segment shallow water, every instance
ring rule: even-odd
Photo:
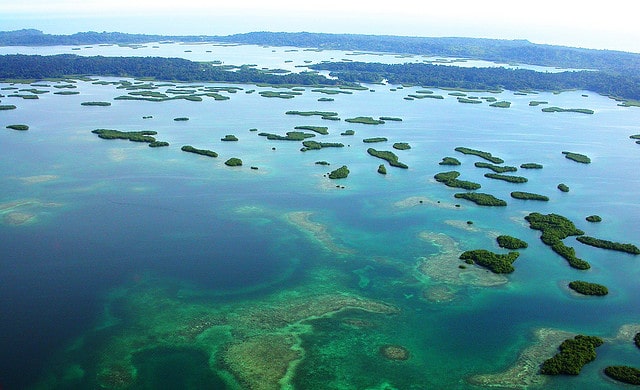
[[[112,100],[129,91],[77,80],[79,95],[59,96],[53,86],[36,101],[4,96],[0,104],[16,104],[17,110],[0,111],[0,125],[29,124],[29,131],[0,130],[0,295],[1,329],[0,384],[6,388],[155,388],[160,383],[182,387],[275,388],[468,388],[473,375],[506,371],[526,348],[536,344],[535,331],[544,328],[613,338],[622,325],[638,322],[638,257],[585,246],[570,237],[564,241],[593,266],[589,271],[577,271],[540,242],[538,231],[530,230],[523,217],[533,211],[565,215],[590,236],[640,245],[638,189],[639,146],[627,137],[638,132],[640,109],[619,107],[613,100],[584,91],[522,95],[469,93],[513,102],[509,109],[459,103],[448,91],[433,89],[446,99],[403,100],[420,88],[369,84],[371,90],[335,95],[333,103],[316,101],[325,95],[308,89],[293,99],[263,98],[256,92],[274,89],[241,84],[238,93],[220,92],[231,100],[149,102]],[[510,234],[528,242],[504,283],[486,288],[483,269],[460,270],[459,251],[482,248],[504,253],[494,242],[497,234]],[[640,355],[629,340],[607,342],[579,377],[544,379],[547,386],[578,389],[617,387],[600,373],[607,364],[640,365]],[[290,51],[250,46],[197,46],[190,52],[215,50],[226,63],[237,58],[269,68],[290,66],[288,55],[317,60],[346,57],[347,53]],[[482,159],[453,151],[459,145],[490,152],[514,167],[530,161],[544,164],[543,170],[517,170],[529,182],[515,185],[482,177],[488,171],[472,165]],[[432,180],[435,173],[454,169],[461,172],[461,179],[482,183],[482,190],[509,202],[506,208],[481,207],[452,197],[456,191]],[[315,141],[342,142],[345,147],[300,152],[300,142],[266,140],[259,132],[283,134],[300,125],[328,126],[330,135],[316,135]],[[102,140],[90,132],[98,127],[126,131],[153,130],[171,146],[159,149],[123,140]],[[602,298],[575,296],[565,285],[576,278],[608,285],[611,294]],[[388,168],[386,177],[375,172],[381,161],[366,154],[367,147],[394,151],[410,169]],[[528,105],[531,100],[547,100],[550,106],[593,109],[595,114],[545,113]],[[344,122],[352,116],[394,116],[404,120],[376,126]],[[284,114],[290,110],[336,111],[341,122]],[[409,360],[393,361],[381,356],[381,346],[401,345],[409,351]],[[549,195],[550,202],[520,201],[509,197],[511,190]],[[179,151],[186,144],[220,153],[213,159]],[[344,164],[350,168],[349,178],[333,182],[324,174]],[[562,150],[587,154],[593,162],[586,166],[564,158]],[[136,49],[98,46],[80,52],[115,54]],[[259,351],[282,350],[288,358],[271,362]],[[437,165],[445,155],[460,159],[462,166],[445,167]],[[243,159],[243,167],[228,168],[223,163],[229,156]],[[83,101],[111,101],[110,107],[81,107]],[[386,136],[388,143],[364,144],[363,138]],[[443,263],[424,274],[420,265],[437,260]],[[411,150],[392,150],[393,142],[409,142]],[[35,53],[52,54],[61,48],[30,48]],[[604,218],[598,225],[583,220],[594,213]],[[220,142],[226,133],[237,135],[239,142]],[[159,45],[161,50],[188,50],[178,45]],[[567,194],[555,189],[561,181],[572,189]],[[355,130],[355,136],[340,136],[346,130]]]

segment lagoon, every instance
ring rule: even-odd
[[[638,131],[640,108],[618,106],[614,100],[585,91],[520,95],[511,90],[490,95],[512,103],[502,111],[485,103],[465,106],[447,91],[429,88],[445,99],[404,100],[424,86],[365,85],[371,89],[333,95],[332,102],[317,102],[321,95],[306,88],[291,99],[268,99],[258,93],[274,89],[252,85],[222,85],[241,88],[238,93],[218,92],[230,99],[172,100],[162,102],[114,100],[128,91],[90,81],[72,80],[78,95],[41,94],[37,100],[3,97],[0,104],[14,104],[17,109],[0,111],[0,295],[1,329],[0,384],[7,388],[145,388],[161,380],[183,388],[277,388],[279,379],[294,388],[466,388],[488,384],[518,387],[503,376],[478,377],[508,371],[527,350],[540,345],[540,331],[561,335],[582,333],[606,339],[597,356],[577,377],[526,376],[529,385],[572,389],[618,388],[601,373],[609,365],[640,366],[640,356],[630,340],[615,337],[620,327],[637,324],[639,257],[583,245],[571,237],[563,241],[592,265],[589,271],[575,270],[539,240],[539,231],[529,229],[524,217],[532,212],[565,215],[589,236],[639,245],[639,148],[627,138]],[[222,61],[227,64],[290,69],[304,62],[350,58],[347,52],[241,46],[150,44],[148,48],[101,46],[78,50],[74,54],[173,55]],[[445,155],[458,158],[460,177],[482,184],[481,191],[505,200],[513,190],[549,195],[549,202],[509,201],[508,207],[486,208],[452,197],[457,191],[433,180]],[[505,233],[530,243],[521,251],[513,274],[497,276],[457,258],[463,251],[484,249],[503,254],[494,238]],[[521,185],[487,178],[473,164],[483,159],[454,151],[460,145],[500,156],[510,167],[537,160],[545,169],[517,171],[529,180]],[[411,149],[394,151],[409,168],[376,173],[381,160],[369,155],[363,139],[377,137],[411,144]],[[301,153],[301,142],[269,140],[257,133],[284,134],[298,126],[325,126],[328,134],[315,134],[316,142],[345,143],[345,147]],[[91,130],[156,131],[155,138],[170,145],[151,149],[145,143],[99,139]],[[289,111],[332,111],[340,117],[400,117],[376,126],[285,114]],[[607,297],[578,297],[565,286],[574,279],[607,285]],[[550,106],[589,108],[594,115],[567,112],[550,115],[528,105],[532,99],[547,101]],[[380,353],[388,344],[408,350],[408,360],[392,360]],[[1,53],[28,50],[30,54],[54,54],[67,48],[4,48]],[[218,152],[219,159],[179,151],[183,144]],[[279,350],[275,373],[264,368],[264,351]],[[589,156],[592,164],[575,164],[562,154],[566,149]],[[334,182],[325,175],[345,164],[349,177]],[[242,370],[242,362],[262,369],[258,380]],[[243,165],[232,169],[223,165],[231,156],[242,159]],[[15,122],[30,125],[25,133],[4,128]],[[185,85],[154,82],[158,92]],[[108,107],[80,106],[85,101],[112,102]],[[584,217],[595,214],[603,216],[600,224],[588,223]],[[227,133],[237,135],[239,142],[221,142]],[[555,189],[561,181],[572,188],[567,194]],[[399,57],[368,54],[375,61]],[[120,78],[94,77],[105,82],[120,82]],[[340,133],[356,131],[348,140]],[[552,347],[542,361],[556,354]],[[193,89],[222,86],[210,83]],[[199,367],[169,371],[169,367]]]

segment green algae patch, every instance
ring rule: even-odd
[[[464,154],[473,155],[480,157],[491,162],[495,164],[501,164],[505,161],[500,158],[493,156],[491,153],[465,147],[456,147],[454,150]]]
[[[406,169],[408,169],[408,165],[398,161],[398,156],[394,153],[390,151],[380,151],[372,148],[368,148],[367,153],[372,156],[382,159],[388,162],[390,166]]]
[[[605,286],[600,284],[594,283],[579,280],[577,281],[573,281],[568,284],[568,287],[578,293],[584,295],[599,296],[603,296],[608,294],[608,288]]]
[[[560,352],[553,357],[544,361],[540,368],[540,372],[545,375],[578,375],[583,367],[583,366],[596,359],[596,348],[605,343],[601,338],[593,336],[576,335],[573,339],[566,339],[558,348]]]
[[[587,156],[582,154],[572,152],[564,151],[561,153],[564,154],[566,158],[574,161],[580,163],[587,164],[591,163],[591,159]]]
[[[330,178],[328,179],[341,179],[345,178],[349,175],[350,171],[346,165],[344,165],[339,168],[336,169],[329,173],[328,177]]]
[[[475,193],[469,192],[467,193],[458,193],[454,194],[455,198],[465,199],[473,202],[481,206],[493,206],[502,207],[507,206],[507,202],[494,196],[490,194],[482,193]]]
[[[9,125],[5,127],[8,129],[9,129],[21,131],[25,131],[29,129],[29,127],[28,125],[20,124],[15,124],[13,125]]]
[[[375,125],[383,124],[386,122],[383,120],[375,119],[371,117],[357,116],[359,117],[349,118],[345,119],[346,122],[351,123],[358,123],[362,124]]]
[[[515,272],[515,269],[512,264],[519,256],[519,252],[510,252],[507,254],[499,254],[483,249],[478,249],[476,250],[466,251],[461,254],[459,258],[466,261],[471,264],[474,263],[488,269],[492,272],[502,274]]]

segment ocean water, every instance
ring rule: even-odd
[[[0,388],[108,388],[125,389],[176,388],[416,389],[433,388],[618,388],[601,373],[606,365],[640,366],[640,353],[628,337],[616,337],[622,327],[632,336],[639,330],[639,257],[586,246],[569,237],[564,241],[593,266],[587,271],[575,270],[539,240],[540,231],[531,230],[523,217],[531,212],[560,213],[590,236],[639,245],[639,146],[628,136],[639,133],[640,109],[620,107],[614,100],[586,91],[530,94],[467,92],[471,95],[511,101],[509,109],[459,103],[448,91],[431,89],[445,99],[404,100],[422,87],[376,85],[348,94],[327,95],[306,89],[293,99],[265,98],[257,92],[275,89],[244,84],[226,100],[148,102],[112,100],[131,91],[88,81],[73,81],[75,96],[54,95],[65,82],[39,82],[50,87],[0,84],[2,96],[28,87],[49,90],[34,100],[3,96],[0,104],[15,104],[18,109],[0,112],[0,310],[1,314]],[[121,56],[139,50],[223,60],[225,64],[255,63],[260,67],[285,68],[311,61],[345,59],[404,62],[398,57],[246,46],[171,45],[148,48],[96,47],[72,51]],[[547,378],[517,364],[537,345],[540,331],[557,339],[530,360],[536,362],[552,356],[565,334],[594,334],[607,340],[579,376]],[[506,254],[494,241],[502,233],[528,241],[509,276],[495,276],[475,265],[461,270],[458,256],[463,250],[484,249]],[[488,170],[473,166],[483,159],[453,151],[458,145],[490,152],[514,166],[533,161],[545,165],[541,170],[517,169],[529,182],[513,184],[483,177]],[[481,190],[509,202],[507,208],[483,207],[452,197],[457,191],[434,181],[435,173],[456,169],[463,179],[481,183]],[[315,141],[344,143],[344,147],[300,152],[301,142],[267,140],[260,132],[283,134],[301,125],[328,126],[329,135],[316,135]],[[154,130],[170,147],[150,148],[144,143],[100,139],[90,131],[99,128],[127,131]],[[611,292],[607,297],[581,297],[565,287],[574,279],[606,284]],[[368,148],[393,151],[410,169],[388,167],[384,177],[375,171],[383,161],[366,154]],[[529,101],[547,101],[549,106],[593,109],[595,114],[545,113]],[[340,121],[284,114],[289,110],[338,112]],[[403,118],[378,125],[347,123],[344,119],[359,116]],[[511,199],[510,191],[528,191],[549,196],[549,203]],[[220,157],[210,158],[180,151],[182,144],[216,151]],[[326,173],[345,164],[351,170],[347,179],[329,180]],[[592,164],[580,164],[564,158],[563,150],[589,155]],[[478,375],[501,373],[515,366],[524,379],[508,374],[479,382]],[[383,353],[389,344],[408,354],[396,361]],[[25,52],[54,54],[71,48],[21,48]],[[451,167],[437,165],[445,155],[458,158],[463,165]],[[243,159],[242,168],[223,165],[230,156]],[[84,101],[110,101],[110,107],[80,106]],[[28,132],[4,129],[9,124],[28,124]],[[362,139],[383,136],[388,142],[367,144]],[[393,150],[394,142],[409,142],[410,150]],[[594,225],[584,219],[595,213],[604,220]],[[238,136],[239,142],[220,142],[226,133]],[[570,187],[568,194],[556,190],[561,181]],[[329,96],[336,100],[320,103],[317,98]],[[339,134],[354,129],[353,137]]]

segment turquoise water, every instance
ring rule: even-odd
[[[128,91],[78,80],[75,97],[54,95],[55,87],[35,101],[5,96],[0,104],[16,104],[17,110],[0,111],[0,253],[1,328],[0,383],[4,388],[203,388],[250,388],[261,380],[248,377],[234,363],[244,341],[292,334],[302,355],[278,377],[293,388],[470,388],[473,375],[504,371],[515,363],[522,351],[536,343],[534,331],[546,328],[613,338],[622,325],[637,324],[640,267],[636,256],[587,247],[570,238],[564,241],[593,266],[589,271],[576,271],[539,241],[539,232],[529,229],[523,217],[532,211],[563,214],[591,236],[640,245],[638,188],[639,146],[627,137],[638,132],[640,109],[619,107],[615,101],[586,91],[521,95],[469,93],[513,102],[509,109],[459,103],[447,91],[433,90],[445,100],[403,100],[421,87],[367,85],[371,90],[331,96],[335,102],[317,102],[324,95],[307,89],[294,99],[268,99],[245,90],[272,90],[245,84],[227,100],[141,102],[112,100]],[[421,273],[420,266],[433,261],[452,243],[458,251],[483,248],[503,253],[494,242],[496,234],[511,234],[529,243],[502,284],[488,288],[438,271],[458,270],[457,252],[430,274]],[[628,340],[607,342],[578,377],[549,378],[543,385],[558,388],[616,388],[601,372],[606,365],[620,364],[640,366],[640,354]],[[482,159],[453,151],[459,145],[490,152],[512,166],[532,161],[545,165],[541,170],[517,170],[529,182],[515,185],[482,177],[488,171],[472,165]],[[508,201],[507,208],[488,208],[452,198],[456,191],[432,180],[435,173],[453,169],[460,171],[462,179],[481,182],[483,191]],[[287,52],[280,48],[215,47],[227,56],[268,67],[285,66],[288,55],[321,60],[347,53]],[[299,142],[269,141],[257,132],[284,133],[300,125],[328,126],[330,134],[314,140],[345,143],[345,147],[301,152]],[[398,310],[392,314],[354,309],[320,311],[331,293],[392,305]],[[126,131],[155,130],[167,149],[121,140],[102,140],[90,132],[98,127]],[[608,285],[611,294],[603,298],[577,297],[565,285],[576,278]],[[410,169],[388,168],[386,177],[375,172],[381,161],[366,154],[367,147],[394,151]],[[550,106],[593,109],[595,114],[545,113],[527,104],[532,100],[548,101]],[[376,126],[346,123],[344,119],[357,116],[395,116],[404,120]],[[336,111],[341,122],[284,114],[290,110]],[[387,360],[379,351],[386,344],[401,345],[409,351],[409,360]],[[528,191],[550,196],[548,203],[510,199],[510,191]],[[218,151],[216,160],[179,151],[183,144]],[[344,164],[350,168],[349,178],[333,182],[323,175]],[[564,158],[562,150],[587,154],[593,162],[586,166]],[[437,165],[447,155],[463,162],[458,168]],[[229,156],[243,159],[243,167],[229,168],[223,164]],[[111,101],[111,107],[84,107],[83,101]],[[362,138],[387,136],[387,143],[363,144]],[[4,129],[7,124],[29,124],[27,132]],[[409,142],[411,150],[392,150],[393,142]],[[584,217],[598,213],[604,222],[590,225]],[[237,135],[239,142],[220,142],[225,134]],[[245,363],[261,367],[258,352]],[[561,181],[572,189],[567,194],[555,189]],[[97,46],[92,52],[127,49]],[[308,305],[287,306],[299,298]],[[433,233],[441,233],[444,241],[433,241]],[[314,164],[321,159],[332,163],[327,167]],[[177,123],[173,118],[184,116],[191,120]],[[339,135],[350,128],[355,136]]]

